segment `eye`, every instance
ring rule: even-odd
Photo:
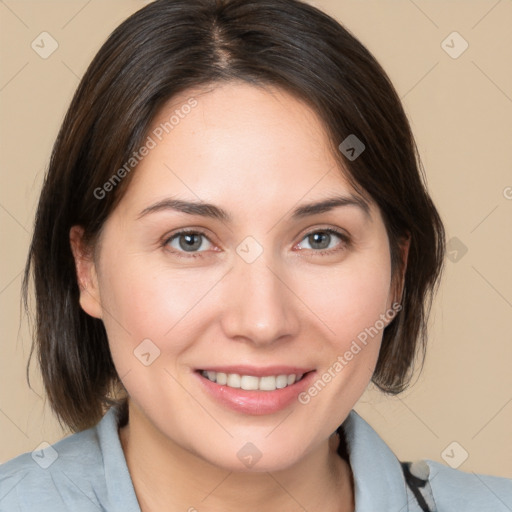
[[[305,249],[310,249],[320,254],[336,252],[336,251],[341,250],[347,246],[349,242],[348,236],[332,228],[327,228],[310,232],[303,238],[302,242],[297,245],[301,250],[305,248],[300,246],[305,240],[310,246]],[[341,242],[336,243],[336,239],[340,240]]]
[[[204,233],[197,231],[181,231],[174,234],[165,240],[164,245],[170,247],[173,251],[182,257],[182,253],[193,253],[189,255],[195,257],[194,253],[203,252],[211,247],[211,243]]]

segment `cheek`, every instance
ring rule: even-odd
[[[129,394],[134,401],[145,408],[160,403],[163,396],[175,405],[187,403],[178,386],[174,385],[173,376],[178,375],[177,368],[181,356],[195,339],[198,306],[212,285],[208,275],[200,279],[199,273],[176,271],[141,256],[132,256],[117,261],[116,265],[104,269],[101,292],[101,299],[104,313],[103,319],[107,333],[111,353],[116,370]]]
[[[368,257],[359,257],[354,255],[343,264],[328,270],[318,271],[314,279],[309,279],[302,287],[300,293],[311,310],[316,313],[326,327],[326,335],[331,341],[337,350],[343,350],[348,343],[376,324],[382,330],[380,315],[385,314],[388,304],[391,281],[391,275],[389,255],[384,249],[379,251],[368,251]]]
[[[383,332],[386,324],[382,316],[386,317],[391,281],[391,272],[389,254],[386,250],[385,240],[378,246],[358,257],[351,258],[335,269],[318,275],[316,279],[308,281],[308,286],[304,285],[302,293],[309,298],[308,307],[318,315],[324,326],[325,338],[317,348],[323,364],[318,377],[323,379],[329,389],[324,396],[323,405],[317,402],[314,407],[332,406],[331,410],[344,411],[343,406],[356,401],[369,383],[378,358]],[[324,389],[320,382],[311,392],[312,397]]]
[[[363,393],[372,377],[379,354],[383,331],[386,325],[383,319],[390,312],[387,308],[391,281],[389,255],[384,250],[371,253],[373,257],[363,258],[355,258],[328,275],[314,281],[315,285],[309,285],[310,308],[317,313],[324,325],[325,338],[316,348],[321,362],[316,382],[299,397],[299,402],[307,407],[312,414],[324,419],[327,428],[334,429],[346,416]]]
[[[184,350],[193,336],[183,336],[184,330],[191,333],[197,323],[197,314],[211,289],[222,276],[222,272],[218,270],[192,269],[176,269],[147,257],[135,255],[117,261],[116,265],[106,268],[102,275],[101,300],[104,312],[103,320],[106,328],[113,357],[120,361],[125,360],[129,363],[134,351],[143,340],[149,339],[166,355],[175,356]]]

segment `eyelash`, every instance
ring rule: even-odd
[[[320,228],[307,233],[302,237],[301,241],[310,236],[317,233],[326,233],[330,235],[335,235],[340,238],[344,247],[332,249],[324,249],[320,250],[308,249],[308,250],[321,255],[328,254],[332,254],[344,249],[350,244],[350,238],[344,233],[333,228],[326,228],[324,229]],[[169,243],[176,238],[182,235],[191,234],[203,236],[212,243],[204,232],[197,230],[189,229],[191,230],[183,230],[173,234],[172,236],[165,238],[162,244],[163,248],[167,248]],[[171,252],[179,257],[186,258],[193,258],[202,257],[202,252],[205,251],[193,252],[177,251],[173,249],[169,251]]]
[[[307,233],[302,237],[301,241],[310,236],[317,233],[326,233],[330,235],[334,235],[341,239],[340,247],[335,248],[331,249],[322,249],[320,250],[308,249],[316,254],[324,255],[333,254],[345,249],[349,246],[350,242],[348,235],[336,229],[332,228],[327,228],[323,229],[321,228]]]

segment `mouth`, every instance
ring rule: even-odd
[[[260,376],[247,374],[231,373],[209,370],[200,370],[201,375],[214,383],[236,389],[240,389],[248,391],[274,391],[278,389],[283,389],[296,383],[303,379],[305,373],[286,373],[271,375]]]
[[[310,386],[315,377],[316,371],[312,369],[287,366],[276,366],[264,368],[249,366],[213,367],[195,370],[202,391],[208,396],[223,406],[240,413],[252,415],[272,414],[298,403],[297,398],[300,393]]]

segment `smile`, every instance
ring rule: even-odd
[[[310,368],[287,365],[278,365],[263,367],[248,365],[232,365],[198,369],[194,372],[203,393],[222,406],[242,414],[259,415],[272,414],[298,403],[297,396],[310,386],[315,377],[316,371]]]
[[[271,375],[259,377],[251,375],[242,375],[235,373],[228,373],[202,370],[201,374],[212,382],[220,385],[224,385],[231,388],[252,391],[274,391],[277,389],[282,389],[292,385],[303,378],[303,374],[289,374]]]

